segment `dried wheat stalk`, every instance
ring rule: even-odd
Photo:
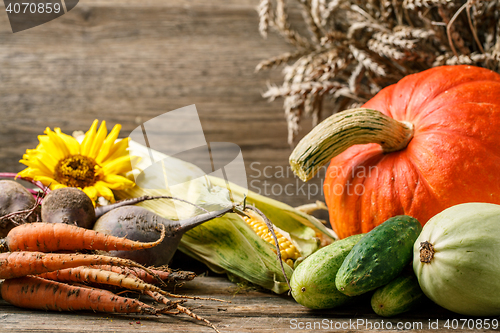
[[[500,0],[350,0],[261,0],[258,10],[260,19],[259,30],[265,38],[270,27],[280,34],[287,42],[296,47],[296,51],[283,54],[261,62],[255,70],[261,70],[283,65],[284,81],[282,85],[270,85],[263,96],[271,100],[283,98],[289,133],[288,141],[292,146],[299,131],[300,118],[304,116],[312,117],[314,124],[332,113],[348,108],[361,105],[383,88],[398,81],[405,76],[439,65],[470,64],[500,71]],[[296,30],[288,17],[291,11],[302,14],[304,30]],[[334,100],[334,108],[322,115],[323,99],[326,95]]]

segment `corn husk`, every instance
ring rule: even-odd
[[[247,202],[261,210],[277,227],[286,232],[302,257],[308,256],[318,248],[317,232],[333,240],[334,234],[317,219],[278,201],[265,197],[217,177],[205,175],[203,171],[192,164],[170,157],[131,141],[129,145],[130,154],[141,157],[141,161],[134,166],[133,174],[127,176],[142,180],[134,188],[115,192],[117,199],[123,199],[148,195],[170,195],[186,200],[211,211],[223,208],[236,203],[241,203],[246,195]],[[183,237],[179,246],[179,250],[205,264],[216,273],[226,272],[277,293],[285,292],[288,288],[272,245],[261,239],[246,223],[241,216],[235,213],[230,213],[205,223],[187,232]],[[166,218],[173,219],[182,219],[199,214],[200,210],[193,206],[171,200],[162,199],[143,202],[139,204]],[[284,265],[286,273],[289,279],[293,271],[289,266]],[[150,160],[158,161],[160,167],[151,167]],[[137,174],[147,169],[142,175],[139,179]]]

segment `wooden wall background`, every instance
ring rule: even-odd
[[[282,101],[268,102],[261,97],[267,81],[279,83],[283,80],[279,69],[256,74],[253,69],[262,60],[290,50],[288,45],[273,32],[266,41],[258,33],[257,0],[81,0],[76,8],[59,18],[41,26],[13,34],[2,3],[0,13],[0,171],[18,172],[24,167],[18,162],[25,150],[37,146],[37,136],[43,133],[45,127],[60,127],[66,134],[76,130],[87,130],[94,119],[107,120],[109,130],[116,122],[123,125],[121,136],[126,137],[138,124],[168,111],[196,103],[207,141],[212,142],[232,142],[241,146],[250,182],[250,189],[263,191],[263,181],[268,180],[268,195],[293,205],[298,205],[324,198],[319,191],[321,179],[316,179],[307,187],[300,188],[301,182],[290,173],[280,173],[287,170],[290,148],[287,144],[287,130],[282,108]],[[290,182],[294,195],[287,195],[278,190]],[[311,127],[307,121],[303,123],[305,133]],[[266,178],[262,173],[265,167],[271,178]]]

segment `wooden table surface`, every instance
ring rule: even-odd
[[[26,150],[35,148],[46,127],[60,127],[63,132],[71,134],[75,130],[87,130],[94,119],[106,120],[109,131],[117,122],[123,126],[120,137],[125,137],[140,124],[169,111],[190,105],[196,105],[207,142],[227,142],[236,144],[241,148],[247,171],[250,189],[295,206],[322,199],[319,176],[305,186],[288,168],[288,157],[291,151],[287,141],[287,128],[281,100],[270,103],[262,97],[268,82],[279,84],[284,80],[280,69],[255,73],[258,62],[293,50],[277,33],[270,33],[266,40],[261,37],[258,30],[257,0],[80,0],[77,6],[65,15],[43,25],[13,34],[3,4],[0,4],[0,172],[19,172],[25,167],[18,162]],[[310,130],[311,120],[304,120],[301,136]],[[294,11],[289,15],[301,23],[300,13]],[[286,195],[282,189],[286,184],[288,190]],[[264,180],[268,185],[265,193]]]
[[[301,189],[296,177],[286,172],[290,147],[286,144],[287,130],[280,100],[270,104],[261,97],[267,81],[279,83],[283,80],[280,70],[255,74],[254,68],[260,61],[291,50],[274,32],[265,41],[258,33],[257,0],[80,0],[78,6],[67,14],[47,24],[16,34],[12,34],[2,2],[0,12],[0,171],[18,172],[23,168],[18,162],[25,150],[36,146],[38,137],[46,127],[61,127],[65,133],[87,129],[95,118],[108,120],[109,128],[118,122],[123,125],[122,138],[141,123],[168,111],[196,103],[208,142],[232,142],[241,146],[252,190],[258,190],[264,181],[284,185],[293,184],[294,195],[269,192],[269,196],[296,206],[324,198],[321,193]],[[209,296],[232,300],[228,304],[205,301],[189,301],[195,312],[211,320],[223,332],[296,332],[307,325],[320,324],[325,319],[334,326],[360,320],[374,325],[347,326],[346,331],[381,331],[376,326],[382,319],[373,314],[368,304],[325,311],[311,311],[299,305],[289,296],[242,289],[221,276],[198,277],[178,291],[186,295]],[[169,331],[212,332],[210,328],[185,316],[157,317],[106,315],[95,313],[59,313],[18,309],[0,299],[0,332],[165,332]],[[420,325],[418,332],[446,331],[443,326],[447,319],[461,318],[433,305],[391,320],[394,330],[397,321]],[[438,331],[428,326],[436,319],[440,320]],[[305,121],[301,136],[309,130],[310,122]],[[320,185],[322,179],[314,179],[311,184]],[[452,332],[470,331],[458,329]]]
[[[369,299],[365,299],[359,304],[328,310],[310,310],[296,303],[291,296],[274,294],[240,287],[222,276],[199,276],[175,291],[179,294],[219,298],[232,303],[223,303],[212,301],[190,301],[186,304],[198,314],[210,320],[222,333],[227,332],[320,332],[338,331],[361,332],[391,332],[400,331],[435,332],[480,332],[499,331],[499,329],[470,329],[466,326],[462,329],[462,320],[468,317],[454,314],[432,304],[427,304],[420,309],[390,319],[379,317],[374,314],[369,305]],[[0,299],[0,332],[65,332],[69,333],[90,332],[214,332],[211,328],[184,315],[155,317],[151,316],[123,315],[112,315],[88,312],[78,313],[69,313],[34,311],[17,308]],[[445,327],[447,321],[451,324],[453,320],[460,325],[457,329],[449,329]]]

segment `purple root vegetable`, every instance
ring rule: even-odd
[[[44,195],[49,192],[51,191],[48,187],[44,185],[39,181],[35,181],[35,180],[19,176],[15,173],[5,172],[0,172],[0,178],[4,178],[8,179],[17,180],[19,179],[32,184],[38,188],[40,189],[38,190],[33,189],[29,188],[26,188],[32,195],[35,199],[37,199],[38,204],[40,204]]]
[[[16,173],[6,172],[0,172],[0,178],[15,179],[20,179],[24,181],[28,182],[34,185],[44,192],[50,192],[50,189],[44,185],[39,181],[38,181],[20,176]],[[28,190],[32,193],[30,189],[28,189]]]
[[[96,220],[95,214],[95,210],[91,199],[80,189],[73,187],[66,187],[51,191],[43,200],[41,206],[41,217],[43,222],[54,223],[62,223],[74,225],[91,230]]]
[[[179,221],[174,221],[163,218],[151,211],[139,206],[125,206],[116,208],[105,214],[97,220],[93,230],[119,237],[126,237],[129,239],[144,242],[149,242],[158,239],[159,235],[157,227],[158,222],[166,226],[166,236],[162,243],[154,248],[134,251],[110,251],[106,254],[113,256],[130,259],[147,266],[148,265],[159,266],[168,264],[172,258],[184,233],[200,224],[222,215],[233,210],[233,206],[222,210],[201,214],[191,218]]]
[[[34,222],[39,218],[39,209],[35,199],[33,196],[24,186],[17,182],[12,180],[0,180],[0,237],[5,237],[11,229],[20,224]]]
[[[133,198],[120,201],[104,206],[99,206],[94,209],[91,199],[80,189],[72,187],[67,187],[51,191],[44,199],[41,206],[41,213],[42,221],[52,223],[63,223],[76,225],[88,229],[92,229],[95,222],[98,218],[112,210],[120,207],[133,205],[147,200],[160,199],[170,199],[185,202],[191,204],[187,201],[169,196],[145,196],[137,198]]]

